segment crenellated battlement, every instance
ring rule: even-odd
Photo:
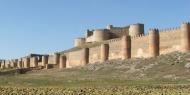
[[[159,31],[159,29],[157,28],[150,28],[149,31]]]
[[[148,36],[149,34],[148,32],[147,34],[143,34],[135,36],[132,36],[131,39],[140,39]]]
[[[161,29],[158,31],[163,32],[171,32],[180,30],[180,27],[173,27],[173,28]]]
[[[107,42],[111,43],[121,41],[121,38],[115,38],[117,39],[112,39]]]

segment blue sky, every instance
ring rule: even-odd
[[[67,49],[73,47],[73,39],[84,35],[87,29],[104,28],[107,24],[112,24],[115,26],[124,26],[135,23],[145,23],[145,29],[147,30],[150,28],[166,28],[179,26],[184,21],[190,21],[190,0],[0,0],[0,59],[5,59],[18,58],[26,55],[30,53],[50,53]]]

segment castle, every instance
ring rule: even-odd
[[[107,60],[115,59],[119,59],[126,60],[130,58],[141,58],[154,57],[158,56],[162,54],[166,54],[175,51],[186,52],[190,52],[190,23],[182,23],[181,27],[161,30],[154,28],[149,30],[147,34],[144,33],[144,24],[136,23],[138,24],[134,24],[124,27],[115,27],[112,25],[108,25],[105,29],[87,30],[85,37],[81,38],[76,38],[74,41],[74,47],[70,49],[61,52],[57,52],[53,54],[44,55],[38,54],[30,54],[26,56],[19,59],[5,60],[0,60],[0,65],[1,69],[8,68],[31,68],[42,67],[47,69],[50,68],[50,65],[53,65],[54,67],[59,66],[60,69],[65,68],[71,68],[77,66],[82,66],[86,64],[94,64],[99,62],[103,62]]]

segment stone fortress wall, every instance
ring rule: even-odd
[[[103,53],[107,51],[107,56],[106,60],[117,59],[123,59],[123,52],[130,51],[129,55],[131,56],[128,58],[140,58],[144,57],[144,58],[157,56],[161,54],[166,54],[175,51],[181,51],[182,36],[181,36],[183,25],[184,27],[185,23],[180,27],[178,28],[173,28],[162,30],[154,29],[150,29],[148,33],[144,35],[144,25],[142,24],[134,24],[127,27],[121,28],[114,28],[111,24],[111,28],[106,28],[111,30],[112,33],[120,34],[115,36],[116,38],[106,40],[110,37],[105,38],[107,39],[101,40],[88,40],[88,37],[94,37],[93,33],[92,32],[90,36],[86,36],[87,41],[85,43],[85,38],[83,38],[83,43],[77,46],[74,47],[77,48],[81,48],[79,49],[67,52],[62,52],[68,59],[68,63],[67,67],[70,67],[83,65],[81,56],[82,54],[82,49],[84,48],[88,48],[89,50],[89,64],[98,63],[96,62],[101,62],[103,57],[105,57]],[[125,40],[130,40],[129,50],[127,49],[125,44],[127,44]],[[85,44],[94,44],[92,43],[97,43],[97,45],[95,46],[85,46]],[[123,39],[126,35],[129,39]],[[105,33],[102,28],[102,34]],[[104,45],[107,45],[107,49],[105,51],[106,46]],[[95,29],[94,32],[98,32]],[[158,54],[154,54],[156,52],[158,52]],[[190,23],[186,23],[188,26],[189,24]],[[153,54],[150,53],[153,51]]]
[[[18,59],[10,60],[0,60],[0,66],[2,69],[5,68],[30,68],[41,67],[46,68],[48,69],[50,65],[58,65],[60,69],[61,68],[71,68],[77,66],[82,66],[88,64],[94,64],[106,61],[107,60],[118,59],[141,58],[154,57],[158,56],[162,54],[166,54],[174,51],[189,52],[190,50],[190,23],[184,23],[178,28],[173,28],[162,30],[156,29],[154,28],[149,30],[149,31],[146,35],[144,32],[144,25],[142,24],[136,23],[138,24],[134,24],[124,27],[113,27],[113,25],[108,25],[106,29],[87,30],[86,37],[82,38],[76,38],[74,41],[74,47],[68,50],[66,50],[62,52],[58,52],[53,54],[43,55],[35,54],[31,54],[22,58]]]

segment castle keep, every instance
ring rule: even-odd
[[[158,56],[162,54],[166,54],[175,51],[186,52],[190,52],[190,23],[182,23],[179,28],[173,28],[161,30],[154,28],[149,30],[147,34],[145,34],[144,29],[144,24],[136,23],[138,24],[134,24],[124,27],[114,27],[113,25],[109,25],[104,29],[87,30],[85,37],[77,38],[74,41],[74,47],[68,50],[61,52],[55,52],[57,53],[47,55],[33,54],[23,57],[19,59],[7,60],[0,60],[0,66],[3,70],[3,68],[35,68],[40,66],[48,69],[50,65],[56,66],[57,64],[61,68],[69,68],[77,66],[82,66],[88,64],[94,64],[99,62],[103,62],[107,60],[115,59],[119,59],[126,60],[130,58],[141,58],[154,57]]]

